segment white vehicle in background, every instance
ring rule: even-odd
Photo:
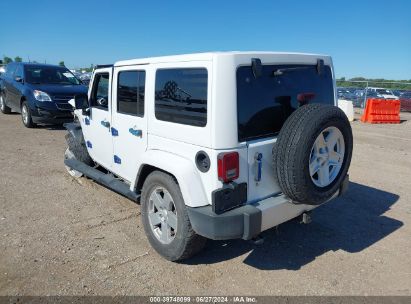
[[[383,88],[372,87],[368,87],[367,89],[367,93],[370,92],[371,92],[375,93],[377,97],[387,99],[399,99],[399,97],[394,94],[391,90]]]
[[[343,193],[348,187],[348,171],[351,159],[353,143],[351,128],[346,116],[337,106],[334,72],[331,57],[322,55],[266,52],[216,52],[119,61],[113,65],[97,66],[92,76],[88,95],[79,95],[69,102],[75,107],[76,122],[66,125],[68,147],[65,154],[65,164],[68,171],[74,177],[88,176],[97,182],[141,204],[142,221],[148,238],[154,249],[168,260],[176,261],[190,257],[202,249],[207,238],[217,240],[241,238],[247,240],[257,237],[261,232],[301,215],[306,223],[309,218],[309,211]]]

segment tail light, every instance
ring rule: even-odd
[[[238,152],[230,152],[228,153],[222,153],[218,155],[218,176],[219,180],[225,183],[232,181],[238,178],[239,176],[239,156]]]

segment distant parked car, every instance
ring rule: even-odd
[[[395,96],[400,97],[401,95],[404,91],[405,90],[392,90],[392,92]]]
[[[379,88],[369,87],[367,89],[367,96],[370,92],[374,92],[376,93],[378,98],[391,99],[398,99],[398,96],[394,95],[395,94],[391,90],[383,88]]]
[[[365,102],[366,98],[367,100],[371,98],[380,98],[376,92],[374,91],[370,91],[359,89],[361,90],[356,90],[354,93],[355,97],[353,101],[354,108],[355,107],[365,108]]]
[[[67,102],[76,95],[87,93],[87,89],[67,68],[59,66],[41,64],[25,63],[17,63],[13,62],[6,66],[6,72],[0,80],[0,109],[2,113],[7,114],[13,111],[21,113],[23,124],[29,128],[35,127],[36,123],[62,123],[74,120],[73,119],[72,107]]]
[[[403,92],[400,97],[401,107],[401,111],[404,111],[411,112],[411,91],[405,91],[407,92]]]
[[[355,95],[354,94],[355,89],[353,88],[339,88],[337,89],[338,97],[339,99],[350,100],[352,100],[351,101],[355,99]]]
[[[79,78],[84,85],[88,86],[90,82],[91,76],[93,74],[89,73],[82,73],[84,74],[80,74]]]

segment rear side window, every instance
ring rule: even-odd
[[[298,106],[305,103],[315,103],[334,104],[334,93],[332,75],[331,70],[329,66],[324,66],[323,72],[318,75],[316,66],[304,65],[263,65],[262,76],[257,78],[254,77],[250,66],[242,66],[237,69],[237,93],[238,127],[238,138],[239,142],[265,137],[273,136],[279,132],[285,121]]]
[[[22,65],[18,65],[14,74],[15,77],[19,77],[22,78],[23,76],[23,69]]]
[[[207,69],[203,68],[180,68],[176,69],[161,69],[156,71],[155,90],[155,115],[157,119],[170,122],[194,126],[203,127],[207,124],[207,90],[208,76]]]
[[[119,72],[118,77],[117,102],[117,111],[120,113],[134,115],[142,117],[144,116],[144,107],[145,85],[145,71],[122,71],[124,72]]]
[[[10,77],[8,78],[12,78],[16,69],[16,65],[12,63],[13,64],[8,64],[6,68],[6,71],[5,76]]]

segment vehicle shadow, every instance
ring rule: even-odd
[[[312,223],[308,225],[301,224],[296,221],[291,221],[269,230],[262,234],[265,240],[262,245],[255,245],[250,242],[240,240],[224,241],[209,241],[205,250],[199,255],[185,261],[186,264],[212,264],[231,259],[249,252],[243,263],[262,270],[275,270],[280,269],[297,270],[329,251],[343,250],[350,253],[360,252],[376,243],[402,226],[402,222],[383,215],[398,199],[398,195],[363,185],[351,182],[348,192],[343,196],[314,210]]]

